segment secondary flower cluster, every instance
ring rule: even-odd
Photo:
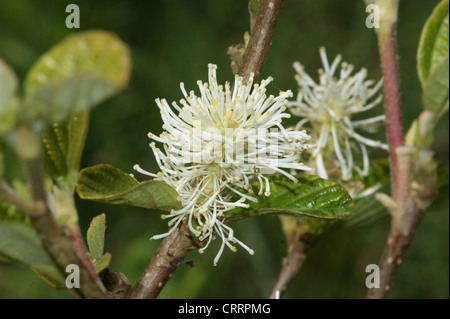
[[[299,92],[296,101],[289,103],[291,113],[302,118],[295,127],[300,130],[307,125],[317,146],[312,155],[319,176],[328,179],[331,171],[334,178],[338,176],[344,182],[351,181],[353,177],[353,169],[357,171],[360,176],[367,176],[369,171],[369,158],[366,146],[388,149],[386,144],[363,136],[357,132],[357,129],[368,132],[375,132],[377,128],[385,119],[384,115],[373,116],[369,118],[356,120],[351,118],[358,113],[369,111],[382,101],[382,95],[375,96],[382,85],[382,79],[377,83],[366,79],[367,72],[365,68],[352,75],[353,66],[343,62],[337,77],[338,67],[342,58],[339,54],[330,65],[324,48],[320,48],[320,55],[324,69],[319,69],[319,80],[317,84],[304,70],[304,66],[297,62],[293,65],[297,72],[296,79],[299,86]],[[362,162],[362,167],[357,166],[355,162]],[[359,158],[355,159],[354,153]]]
[[[207,241],[199,251],[203,252],[217,234],[223,241],[214,262],[216,266],[226,244],[234,252],[236,242],[253,255],[252,250],[234,236],[234,232],[224,221],[227,211],[237,207],[248,207],[248,201],[257,201],[257,196],[242,193],[242,188],[251,192],[250,183],[252,179],[257,180],[261,186],[257,195],[270,196],[270,183],[267,176],[276,172],[284,175],[296,183],[295,177],[283,170],[313,170],[299,162],[299,154],[314,146],[308,143],[310,136],[303,130],[287,129],[282,126],[282,118],[289,118],[290,114],[286,113],[287,98],[292,97],[292,91],[280,92],[278,96],[266,96],[266,87],[273,79],[269,78],[253,85],[253,73],[245,84],[240,76],[236,76],[233,88],[227,81],[224,86],[217,83],[216,73],[217,65],[209,64],[208,83],[197,82],[201,96],[196,95],[193,91],[187,92],[182,82],[180,85],[184,98],[170,106],[165,99],[156,99],[164,123],[163,133],[157,136],[149,132],[150,139],[163,144],[163,150],[157,148],[154,142],[150,144],[160,170],[157,174],[144,170],[138,165],[133,166],[135,170],[171,185],[179,193],[183,208],[179,210],[173,210],[163,218],[170,218],[169,225],[171,229],[166,233],[151,237],[156,239],[168,236],[182,221],[187,221],[190,231],[201,241]]]

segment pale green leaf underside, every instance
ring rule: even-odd
[[[31,120],[38,118],[43,119],[48,122],[57,122],[67,119],[71,114],[94,106],[105,100],[124,87],[129,79],[131,63],[129,51],[127,45],[111,33],[102,31],[89,31],[71,35],[42,56],[35,64],[28,74],[24,85],[25,89],[25,98],[23,104],[25,118]]]
[[[418,55],[417,59],[418,65],[418,71],[422,86],[424,86],[428,77],[433,70],[435,66],[439,64],[449,53],[449,0],[443,0],[436,7],[424,26],[419,44]]]
[[[18,99],[14,95],[17,89],[18,85],[18,81],[16,76],[12,69],[0,58],[0,135],[9,131],[14,127],[16,121],[18,104]]]
[[[449,107],[449,56],[442,60],[439,64],[435,66],[433,70],[427,79],[423,89],[423,104],[425,109],[430,110],[436,113],[438,118],[447,112]]]
[[[73,113],[87,109],[96,105],[110,97],[116,92],[117,88],[112,84],[99,77],[87,73],[85,74],[76,74],[66,79],[61,79],[58,83],[40,88],[26,95],[25,101],[23,103],[23,107],[26,112],[26,117],[30,119],[41,118],[51,123],[64,120]]]
[[[17,78],[15,74],[9,66],[0,58],[0,113],[1,115],[7,102],[17,89],[18,82]]]
[[[353,202],[350,196],[344,188],[338,184],[312,175],[297,175],[298,183],[295,183],[285,177],[271,178],[271,194],[267,197],[263,195],[260,196],[256,195],[259,190],[259,183],[252,183],[253,194],[248,194],[258,199],[258,203],[250,202],[250,209],[238,208],[228,211],[226,221],[229,222],[249,217],[269,215],[285,215],[295,217],[300,217],[326,219],[342,219],[350,216],[353,211]]]
[[[6,221],[0,221],[0,255],[4,261],[5,260],[30,267],[38,273],[43,278],[55,285],[60,286],[64,283],[64,279],[42,245],[41,239],[35,229],[31,226],[20,222]]]
[[[77,192],[81,198],[101,202],[112,204],[118,204],[134,206],[152,209],[159,209],[168,211],[181,208],[181,204],[178,198],[178,193],[170,186],[160,181],[147,181],[140,183],[132,177],[111,165],[105,164],[102,164],[87,168],[80,171],[77,187]]]

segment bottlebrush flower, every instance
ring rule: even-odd
[[[165,99],[156,99],[164,123],[162,135],[157,136],[149,132],[150,139],[163,144],[163,150],[157,148],[154,142],[150,144],[160,170],[157,174],[151,173],[135,165],[135,170],[171,185],[179,194],[183,208],[179,210],[174,210],[162,217],[171,219],[168,225],[172,228],[166,233],[151,238],[158,239],[169,235],[183,220],[187,220],[190,232],[205,244],[198,252],[202,253],[217,234],[222,240],[222,244],[214,261],[215,266],[223,251],[225,245],[235,252],[237,243],[253,255],[252,250],[236,238],[232,229],[224,223],[225,213],[236,207],[248,207],[247,201],[257,201],[257,197],[244,194],[240,190],[245,189],[250,190],[250,183],[253,178],[260,182],[260,189],[257,195],[270,196],[270,182],[267,175],[279,172],[295,182],[296,178],[283,169],[312,170],[299,161],[298,153],[313,147],[308,142],[310,137],[305,131],[286,129],[282,126],[282,119],[290,117],[286,110],[287,98],[292,96],[292,91],[280,92],[278,96],[266,96],[266,87],[272,81],[270,77],[259,84],[253,85],[253,73],[245,84],[241,77],[236,76],[233,89],[227,81],[224,86],[218,85],[216,77],[217,65],[209,64],[209,83],[197,82],[200,93],[199,97],[192,90],[188,94],[183,83],[179,84],[184,97],[179,103],[173,102],[171,108]]]
[[[362,136],[358,131],[375,132],[380,123],[385,122],[385,115],[380,115],[365,119],[351,119],[355,114],[367,111],[378,105],[383,100],[381,95],[375,96],[382,85],[382,80],[375,84],[373,80],[366,80],[367,72],[365,68],[352,75],[353,66],[343,62],[337,77],[335,74],[341,61],[341,57],[339,54],[330,65],[324,47],[319,50],[324,69],[319,69],[319,82],[317,83],[304,71],[304,67],[298,62],[293,63],[297,73],[295,77],[299,86],[299,91],[296,101],[288,103],[291,113],[302,118],[297,124],[296,129],[301,129],[308,125],[312,136],[317,143],[317,147],[311,156],[315,161],[317,172],[320,177],[327,179],[330,171],[337,170],[333,175],[338,176],[345,182],[352,180],[353,168],[362,176],[367,176],[369,171],[369,158],[366,146],[388,149],[387,144]],[[362,167],[355,165],[354,153],[362,158]],[[324,162],[328,163],[326,168]]]

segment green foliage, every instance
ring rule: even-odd
[[[18,103],[17,99],[13,96],[17,89],[18,85],[18,81],[16,76],[12,69],[0,58],[0,119],[1,117],[0,126],[0,135],[4,134],[13,128],[15,124],[16,120],[17,111]]]
[[[112,33],[101,31],[92,31],[71,35],[42,56],[28,73],[25,83],[23,101],[14,95],[19,84],[14,72],[0,59],[0,134],[9,133],[15,126],[17,131],[4,141],[14,144],[14,149],[26,163],[37,163],[42,153],[48,171],[58,186],[52,186],[54,203],[51,208],[55,214],[54,218],[60,227],[78,227],[78,217],[73,202],[73,194],[76,184],[81,156],[84,146],[89,120],[89,109],[123,89],[127,83],[130,75],[131,64],[128,47]],[[0,203],[0,259],[28,266],[49,283],[56,287],[63,287],[61,271],[49,256],[38,234],[27,218],[14,207],[1,198]],[[111,259],[111,254],[103,254],[103,242],[99,256],[99,241],[94,239],[92,233],[99,234],[94,228],[89,236],[91,246],[97,245],[95,268],[100,271],[107,267]],[[25,201],[24,190],[28,192],[27,187],[15,188],[16,195]],[[0,152],[0,173],[3,173],[3,152]],[[45,152],[40,151],[41,132]]]
[[[36,230],[31,226],[21,222],[9,221],[0,221],[0,256],[2,260],[6,260],[15,263],[31,267],[35,272],[52,285],[58,287],[63,287],[64,279],[57,267],[47,253]]]
[[[436,121],[449,110],[449,59],[448,54],[444,59],[434,66],[434,67],[426,81],[424,86],[423,99],[423,104],[425,109],[435,112],[437,116]]]
[[[112,204],[120,204],[141,207],[151,209],[158,209],[168,211],[181,208],[181,204],[178,199],[178,193],[171,187],[163,182],[150,180],[140,183],[132,177],[111,165],[101,164],[92,167],[86,168],[80,171],[77,187],[77,192],[81,198],[101,202]]]
[[[435,9],[425,24],[420,40],[417,59],[419,76],[423,86],[424,86],[429,75],[435,66],[443,60],[448,54],[448,45],[449,37],[448,39],[449,17],[449,0],[442,0]]]
[[[4,161],[5,163],[4,156],[4,144],[0,139],[0,177],[2,177],[4,173],[4,165],[5,167]]]
[[[435,112],[437,116],[436,121],[445,113],[449,110],[449,98],[448,94],[449,88],[449,0],[443,0],[435,9],[427,21],[422,32],[417,57],[417,65],[419,77],[421,81],[423,89],[423,105],[425,109]]]
[[[73,114],[97,105],[123,88],[128,82],[131,62],[128,47],[113,34],[102,31],[89,31],[82,33],[71,35],[65,40],[58,44],[38,60],[28,74],[24,86],[25,96],[22,114],[29,120],[41,119],[51,123],[66,120]]]
[[[433,203],[438,203],[443,201],[448,200],[449,188],[449,170],[448,163],[438,162],[437,171],[437,193],[435,197],[433,199]]]
[[[375,222],[381,218],[387,216],[385,207],[375,198],[374,194],[369,195],[355,200],[355,214],[339,223],[335,223],[332,229],[350,228],[368,225]],[[371,162],[368,176],[364,177],[361,181],[367,188],[378,184],[379,186],[377,192],[387,193],[390,189],[390,172],[389,161],[385,159],[378,159]]]
[[[101,214],[101,215],[94,217],[87,232],[87,242],[89,247],[89,251],[92,259],[96,260],[100,260],[102,258],[104,251],[104,247],[105,233],[106,227],[105,214]]]
[[[335,182],[325,180],[313,175],[297,175],[298,183],[295,183],[285,177],[273,177],[271,180],[271,192],[270,196],[258,196],[258,203],[251,202],[248,209],[240,208],[236,208],[226,213],[227,217],[226,222],[229,222],[241,219],[255,216],[274,215],[283,215],[295,217],[301,217],[325,219],[329,220],[342,219],[350,216],[353,212],[353,202],[350,196],[344,188]],[[254,182],[252,186],[253,193],[247,193],[252,196],[258,193],[260,187],[258,182]]]
[[[83,111],[72,115],[69,121],[55,123],[44,132],[42,136],[45,153],[44,152],[46,166],[54,179],[59,186],[71,193],[75,189],[80,161],[87,133],[89,122],[89,111]]]
[[[109,266],[109,265],[111,261],[111,255],[110,253],[106,253],[97,261],[94,262],[94,268],[96,272],[97,273],[99,274],[100,273]]]
[[[16,207],[5,200],[1,198],[0,199],[0,222],[5,221],[20,221],[25,223],[29,223],[29,219],[22,212],[18,211]]]
[[[91,260],[97,273],[99,273],[107,267],[108,267],[111,259],[111,254],[109,253],[104,254],[105,231],[106,229],[106,218],[105,214],[101,214],[93,218],[93,219],[87,232],[87,241]]]
[[[17,89],[18,81],[16,76],[10,67],[0,58],[0,112],[4,109],[6,104],[8,100],[14,93]]]

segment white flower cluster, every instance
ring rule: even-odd
[[[270,196],[270,182],[266,175],[277,172],[296,182],[296,178],[282,169],[312,170],[299,161],[299,153],[314,146],[308,143],[310,137],[304,130],[286,129],[282,126],[282,119],[291,116],[285,112],[288,98],[292,96],[292,91],[280,92],[278,96],[266,96],[266,88],[273,78],[264,79],[260,85],[253,83],[253,74],[245,84],[241,77],[236,76],[233,88],[227,81],[224,86],[217,84],[216,72],[217,65],[209,64],[209,83],[197,82],[200,92],[200,97],[192,91],[188,94],[182,82],[180,85],[184,98],[170,106],[165,99],[156,99],[162,117],[164,131],[159,137],[149,132],[149,137],[163,145],[163,150],[156,147],[154,141],[150,144],[160,170],[157,174],[151,173],[135,165],[134,170],[163,181],[173,187],[180,196],[183,208],[179,210],[173,210],[164,218],[170,218],[169,225],[171,229],[166,233],[151,237],[155,239],[167,236],[183,221],[187,221],[191,232],[201,241],[207,241],[199,251],[203,252],[217,234],[222,240],[222,244],[214,261],[215,266],[223,251],[225,245],[235,252],[235,242],[252,254],[252,250],[236,238],[232,229],[224,223],[226,212],[237,207],[248,207],[247,201],[257,201],[257,197],[244,194],[241,189],[251,190],[250,184],[252,179],[259,181],[260,187],[258,195]]]
[[[330,65],[324,48],[320,48],[320,55],[324,69],[319,70],[319,80],[317,84],[304,70],[304,66],[297,62],[293,65],[297,72],[296,77],[299,87],[299,92],[296,101],[289,103],[291,113],[302,118],[295,127],[302,130],[307,124],[311,134],[317,144],[317,148],[312,155],[316,165],[317,173],[320,177],[327,179],[331,167],[337,168],[341,179],[345,182],[352,180],[353,168],[357,171],[360,176],[367,176],[369,171],[369,158],[366,146],[388,149],[386,144],[363,136],[357,132],[357,129],[368,132],[375,132],[378,125],[385,121],[385,115],[380,115],[361,120],[351,119],[355,114],[367,111],[373,108],[382,101],[382,95],[374,96],[382,85],[382,80],[375,84],[372,80],[366,80],[367,72],[364,68],[352,76],[353,66],[344,62],[341,65],[339,76],[335,76],[342,58],[339,54]],[[354,155],[355,151],[362,159],[362,168],[355,165]],[[333,157],[328,155],[334,153]]]

